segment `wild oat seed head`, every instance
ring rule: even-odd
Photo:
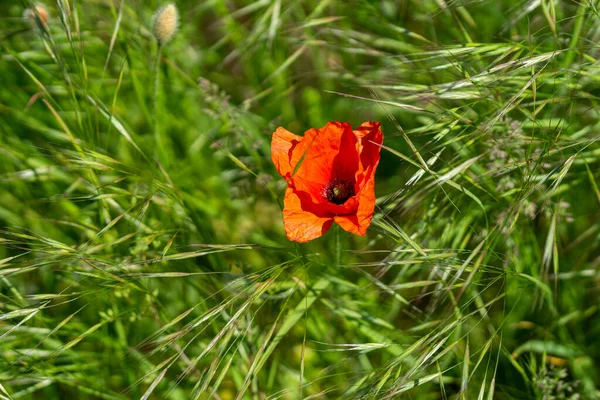
[[[36,18],[39,17],[40,21],[43,25],[47,25],[49,18],[49,10],[44,4],[40,3],[35,3],[32,8],[29,8],[24,11],[23,16],[33,27],[37,27]]]
[[[154,16],[153,29],[154,36],[161,45],[163,45],[170,41],[176,33],[178,26],[178,12],[176,6],[172,4],[167,4],[159,9]]]

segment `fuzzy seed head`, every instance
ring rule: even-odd
[[[163,45],[170,41],[176,33],[178,26],[178,17],[179,19],[177,8],[172,4],[167,4],[159,9],[154,16],[153,29],[153,33],[159,44]]]
[[[24,11],[23,16],[33,27],[37,27],[37,23],[38,17],[40,23],[46,27],[49,19],[49,10],[44,4],[40,3],[35,3],[32,8],[29,8]]]

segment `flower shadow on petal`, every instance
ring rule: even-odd
[[[333,222],[333,216],[316,206],[309,194],[292,188],[288,187],[284,200],[284,226],[288,239],[299,242],[305,242],[321,236],[329,230]]]

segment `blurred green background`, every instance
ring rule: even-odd
[[[598,109],[600,16],[596,0],[467,1],[433,0],[379,1],[341,0],[177,1],[179,28],[173,40],[161,47],[153,35],[153,15],[163,2],[134,0],[47,1],[48,21],[27,13],[33,2],[2,0],[0,32],[0,399],[294,399],[298,398],[391,399],[559,399],[598,398],[600,251],[600,158]],[[294,244],[286,240],[280,215],[285,184],[271,164],[270,135],[280,125],[297,134],[336,120],[356,125],[369,120],[381,121],[385,137],[376,181],[377,209],[367,236],[357,237],[336,228],[309,244]]]

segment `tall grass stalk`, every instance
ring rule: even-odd
[[[22,18],[31,2],[3,1],[0,28],[0,399],[403,399],[593,399],[598,397],[600,312],[598,300],[600,239],[599,51],[600,27],[598,1],[491,1],[344,2],[340,0],[179,2],[170,5],[162,32],[150,23],[157,2],[46,2],[49,18],[43,23]],[[289,243],[283,230],[281,205],[287,185],[271,164],[271,134],[279,125],[297,134],[332,121],[381,121],[385,139],[376,176],[377,209],[366,237],[355,236],[337,227],[310,243]]]

